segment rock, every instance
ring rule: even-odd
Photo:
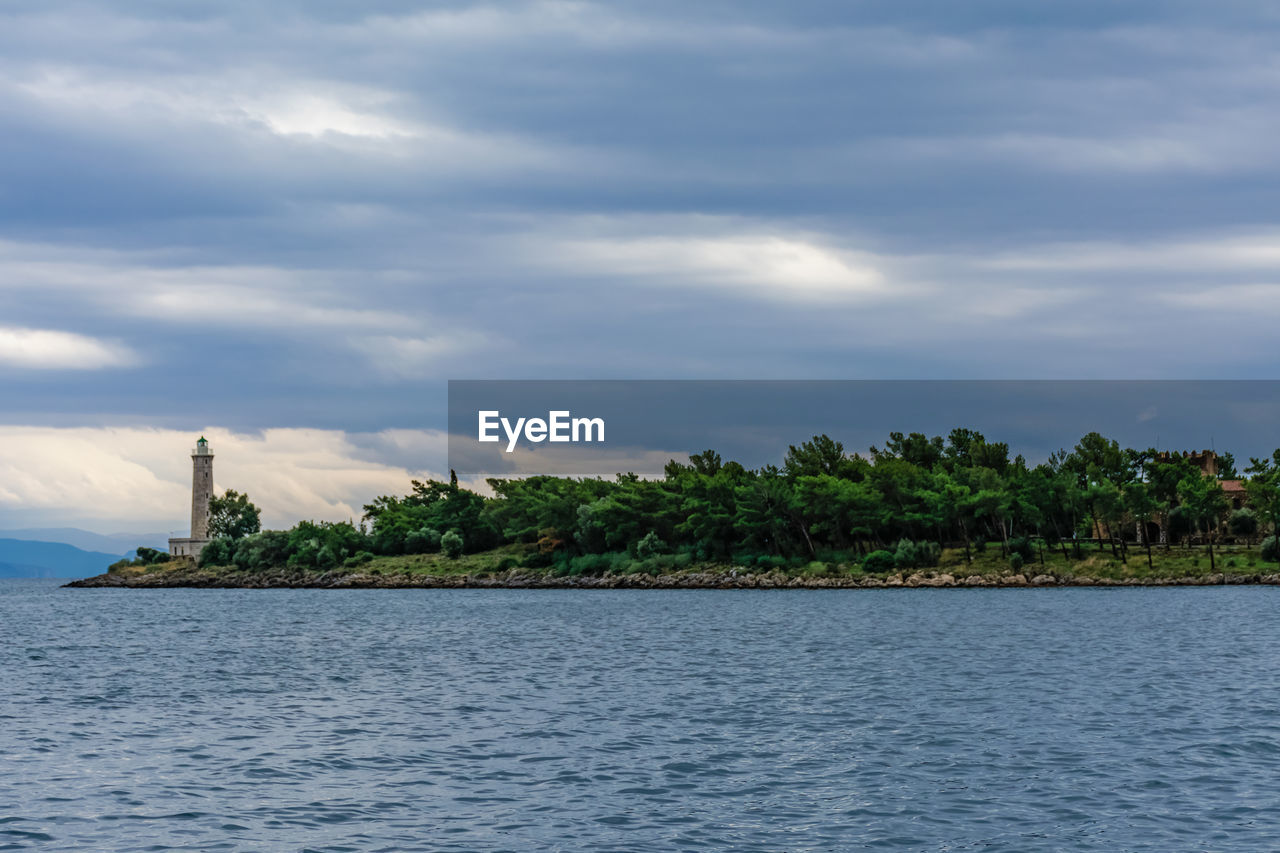
[[[1053,576],[1042,574],[1033,577],[1030,582],[1033,586],[1055,585],[1057,582]]]

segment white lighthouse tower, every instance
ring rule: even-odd
[[[213,454],[210,449],[207,440],[202,436],[197,442],[191,456],[193,463],[193,471],[190,538],[170,538],[169,543],[169,551],[172,556],[198,558],[205,545],[209,542],[210,501],[213,495]]]

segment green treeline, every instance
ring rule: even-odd
[[[1264,559],[1276,560],[1275,532],[1280,521],[1280,450],[1245,467],[1246,506],[1234,508],[1220,481],[1241,478],[1231,454],[1217,455],[1218,478],[1207,477],[1189,457],[1126,448],[1094,432],[1035,467],[972,429],[954,429],[946,438],[896,432],[866,457],[846,452],[841,444],[824,435],[789,448],[782,465],[751,470],[710,450],[690,457],[688,463],[668,462],[663,479],[647,480],[628,473],[611,480],[538,476],[521,479],[490,479],[491,497],[442,481],[414,482],[410,495],[376,497],[359,524],[302,522],[290,530],[234,535],[257,525],[238,524],[234,511],[218,527],[227,533],[206,546],[200,565],[235,565],[244,569],[282,567],[325,570],[341,566],[354,567],[382,555],[441,553],[451,557],[512,545],[509,564],[568,574],[597,574],[619,570],[660,572],[708,562],[766,569],[800,565],[815,560],[849,563],[871,573],[936,565],[943,548],[963,549],[966,555],[997,547],[1015,569],[1052,548],[1068,559],[1081,559],[1085,548],[1108,549],[1117,559],[1129,560],[1131,547],[1143,552],[1149,566],[1157,534],[1170,546],[1206,548],[1212,566],[1214,547],[1228,540],[1251,545],[1270,532],[1261,552]]]

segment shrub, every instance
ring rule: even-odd
[[[404,552],[410,554],[416,554],[433,553],[440,550],[442,536],[438,531],[428,527],[408,533],[404,541]]]
[[[330,546],[326,545],[319,549],[316,555],[316,565],[319,569],[326,570],[335,567],[338,562],[338,557]]]
[[[238,569],[255,571],[279,567],[286,564],[289,556],[289,534],[282,531],[264,531],[236,540],[233,561]]]
[[[586,575],[590,576],[602,574],[609,568],[610,560],[606,554],[587,554],[576,557],[569,558],[567,575]]]
[[[555,557],[555,552],[534,549],[526,552],[520,563],[521,566],[527,568],[545,568],[549,567],[553,564]]]
[[[1263,541],[1260,552],[1263,560],[1267,562],[1280,562],[1280,542],[1278,542],[1277,537],[1273,535]]]
[[[1010,566],[1013,571],[1019,571],[1023,568],[1025,561],[1021,552],[1015,551],[1010,555],[1009,562]]]
[[[404,553],[407,536],[404,530],[394,527],[388,528],[377,528],[372,537],[374,550],[379,554],[390,555],[396,555]]]
[[[937,566],[940,556],[940,548],[936,542],[927,541],[913,542],[903,538],[898,543],[893,556],[895,565],[900,568],[919,568]]]
[[[894,553],[884,550],[877,550],[867,555],[862,564],[863,570],[868,573],[885,573],[893,570],[895,563],[895,557]]]
[[[1190,511],[1184,506],[1179,506],[1172,509],[1168,515],[1168,532],[1171,540],[1175,541],[1189,536],[1194,530],[1194,526]]]
[[[602,554],[587,554],[573,558],[569,561],[568,574],[575,575],[598,576],[617,569],[622,569],[630,563],[628,556],[622,553],[606,553]]]
[[[139,546],[135,549],[136,555],[135,565],[152,565],[157,563],[166,562],[171,558],[167,552],[143,546]]]
[[[632,561],[621,567],[622,574],[646,574],[652,576],[657,576],[665,569],[669,569],[673,558],[669,555],[659,555],[643,560]]]
[[[1258,531],[1258,522],[1256,514],[1248,508],[1241,508],[1232,513],[1228,522],[1228,527],[1232,535],[1247,538],[1251,537]]]
[[[917,550],[919,561],[922,566],[936,566],[940,563],[942,549],[938,542],[930,541],[917,542]]]
[[[288,556],[286,563],[287,567],[293,569],[316,569],[316,558],[320,545],[315,539],[301,544]]]
[[[198,562],[199,567],[216,566],[224,566],[230,564],[233,559],[235,544],[232,540],[225,538],[216,538],[206,544],[202,550]]]
[[[440,542],[441,551],[450,559],[457,559],[462,555],[464,546],[463,537],[456,531],[452,530],[442,535]]]
[[[656,532],[651,530],[637,544],[635,549],[636,557],[642,560],[664,553],[666,550],[666,544],[657,536]]]
[[[977,536],[972,541],[973,550],[979,553],[984,553],[987,546],[987,542],[986,538],[982,536]]]
[[[1034,547],[1030,538],[1025,536],[1011,538],[1008,542],[1008,546],[1011,556],[1016,554],[1021,557],[1023,563],[1030,562],[1034,560],[1036,556]]]

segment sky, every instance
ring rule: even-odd
[[[221,0],[214,2],[8,0],[0,11],[0,527],[72,525],[103,531],[185,527],[190,444],[203,432],[215,441],[217,485],[250,491],[274,526],[305,517],[346,519],[370,498],[442,469],[446,380],[466,378],[1197,378],[1275,378],[1280,324],[1280,58],[1274,53],[1280,10],[1262,2],[928,2],[864,0],[439,3]]]

